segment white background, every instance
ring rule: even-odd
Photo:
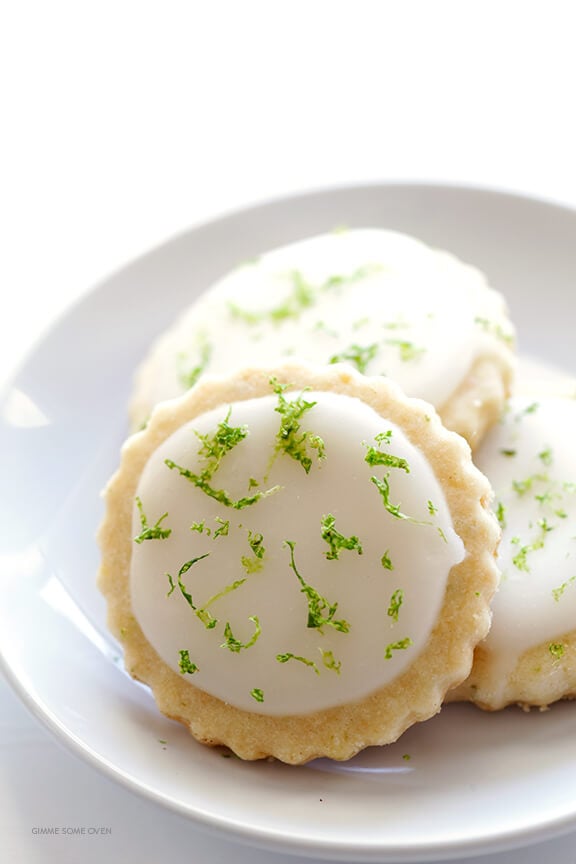
[[[447,181],[509,189],[576,205],[575,45],[576,9],[570,0],[545,2],[414,0],[333,0],[162,2],[0,1],[0,380],[10,375],[28,348],[61,309],[112,270],[174,233],[223,211],[288,192],[346,182],[395,179]],[[179,820],[113,786],[55,744],[0,682],[0,851],[7,847],[9,862],[122,862],[154,860],[206,862],[288,862],[292,859],[246,850],[196,832]],[[35,824],[93,824],[97,812],[99,824],[113,826],[113,836],[49,841],[31,835]],[[494,864],[549,860],[565,864],[576,862],[575,836],[532,851],[494,856]]]

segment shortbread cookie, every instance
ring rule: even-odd
[[[445,252],[435,251],[410,237],[386,230],[359,229],[318,236],[272,251],[236,269],[202,295],[175,325],[159,339],[139,369],[131,405],[132,429],[141,428],[156,403],[181,394],[205,373],[226,374],[251,365],[277,365],[289,358],[297,362],[328,364],[342,361],[368,375],[384,375],[398,382],[407,394],[433,402],[447,427],[464,435],[473,447],[500,414],[508,394],[512,370],[513,331],[502,296],[490,288],[481,273]]]
[[[468,680],[448,698],[473,701],[483,708],[494,711],[514,702],[526,706],[547,706],[555,700],[576,696],[576,461],[574,457],[574,431],[576,427],[576,400],[546,395],[539,399],[520,397],[512,399],[502,421],[488,436],[476,455],[476,464],[490,478],[495,490],[495,509],[503,530],[498,560],[502,573],[501,585],[493,603],[493,623],[488,637],[476,650],[473,670]]]
[[[489,603],[498,577],[494,558],[499,529],[489,509],[489,484],[472,464],[468,446],[460,437],[445,430],[431,405],[405,397],[397,386],[383,378],[367,378],[342,366],[320,368],[289,366],[274,370],[253,369],[227,378],[206,378],[181,398],[157,406],[146,429],[127,440],[120,468],[106,490],[107,513],[100,535],[103,558],[99,584],[108,601],[110,627],[124,645],[127,667],[133,676],[151,686],[161,711],[187,725],[195,737],[206,744],[225,744],[246,760],[274,756],[289,763],[301,763],[320,755],[345,760],[366,746],[392,742],[409,726],[438,712],[446,690],[469,675],[474,647],[489,627]]]

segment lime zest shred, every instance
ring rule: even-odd
[[[404,593],[402,589],[396,589],[391,596],[386,614],[396,622],[398,621],[400,610],[404,600]]]
[[[390,487],[389,480],[390,474],[388,471],[382,479],[373,476],[369,479],[375,485],[379,492],[386,510],[395,518],[408,521],[414,524],[425,525],[430,525],[433,523],[423,520],[418,520],[402,512],[399,505],[393,505],[390,500]]]
[[[576,575],[572,575],[568,580],[564,581],[561,585],[551,591],[552,595],[555,601],[558,602],[570,585],[576,583]]]
[[[215,539],[222,536],[228,536],[230,523],[229,520],[224,520],[216,515],[215,520],[219,525],[219,527],[213,531],[213,538]]]
[[[181,674],[193,674],[198,671],[199,671],[199,667],[195,663],[191,661],[189,651],[184,649],[179,651],[180,658],[179,661],[179,667]],[[159,743],[166,743],[165,741]]]
[[[164,459],[165,465],[171,470],[176,469],[180,475],[194,484],[198,489],[224,506],[239,510],[253,505],[265,497],[278,491],[278,486],[250,496],[245,496],[234,500],[226,490],[215,488],[211,483],[213,477],[217,472],[224,457],[247,437],[248,431],[247,426],[230,426],[229,421],[232,409],[229,408],[227,415],[217,426],[213,434],[203,433],[193,430],[201,444],[198,455],[206,463],[202,471],[198,474],[182,466],[170,459]]]
[[[398,348],[400,359],[403,362],[412,362],[418,360],[426,353],[426,349],[418,347],[408,340],[394,339],[388,339],[384,341],[388,345],[393,346]]]
[[[373,343],[368,345],[362,346],[354,342],[346,349],[339,353],[332,355],[329,360],[329,364],[336,364],[342,362],[351,363],[360,373],[365,374],[370,363],[377,355],[379,347],[378,343]]]
[[[278,485],[272,487],[262,492],[258,492],[251,496],[245,496],[235,500],[232,498],[226,490],[214,488],[202,474],[197,474],[169,459],[164,459],[165,465],[172,470],[177,470],[180,475],[189,481],[208,496],[227,507],[237,510],[242,510],[257,503],[261,500],[279,491],[281,487]]]
[[[248,429],[246,425],[240,426],[232,426],[228,423],[233,409],[229,408],[225,419],[218,424],[214,433],[200,433],[196,430],[192,430],[201,443],[198,456],[206,461],[207,465],[202,472],[202,476],[209,480],[213,477],[219,468],[224,456],[248,436]]]
[[[505,344],[510,346],[514,344],[514,338],[513,334],[505,330],[500,323],[481,316],[475,316],[474,323],[478,324],[484,331],[493,335]]]
[[[232,317],[245,323],[251,325],[259,324],[265,321],[269,321],[277,325],[289,319],[298,319],[304,310],[314,305],[316,301],[317,290],[307,282],[301,272],[296,269],[286,275],[290,281],[290,292],[284,301],[269,310],[262,312],[255,312],[243,309],[232,302],[228,302],[228,308]]]
[[[260,312],[245,309],[232,302],[228,302],[228,310],[232,318],[253,326],[269,321],[277,326],[288,320],[298,320],[304,311],[314,306],[322,293],[352,284],[383,268],[377,264],[367,264],[348,274],[335,274],[328,277],[319,285],[312,284],[306,279],[301,271],[296,269],[280,275],[290,281],[290,289],[288,294],[282,302],[268,310]]]
[[[549,482],[549,478],[548,475],[542,474],[533,474],[522,480],[516,480],[512,481],[512,488],[520,498],[533,490],[534,483],[539,482]],[[541,495],[535,495],[536,500],[538,500],[542,503],[544,503],[544,499],[548,500],[549,492],[543,496]]]
[[[307,474],[310,472],[313,462],[307,448],[309,447],[317,452],[317,457],[320,461],[325,458],[325,447],[322,438],[307,431],[300,434],[301,426],[300,419],[318,403],[307,401],[303,398],[304,389],[295,399],[287,400],[284,394],[289,385],[280,383],[274,376],[270,381],[273,391],[278,397],[278,404],[274,410],[281,415],[280,427],[276,436],[276,445],[271,464],[279,453],[283,453],[301,464]]]
[[[202,622],[207,629],[212,629],[217,625],[217,620],[208,612],[203,608],[198,608],[194,602],[191,594],[187,589],[182,580],[182,576],[194,565],[200,561],[208,557],[211,553],[206,553],[184,563],[179,571],[176,582],[175,583],[170,573],[165,573],[169,583],[169,590],[167,593],[167,597],[171,596],[177,586],[182,596],[195,614]]]
[[[308,610],[307,627],[317,629],[321,634],[324,626],[329,626],[343,633],[348,633],[351,627],[347,621],[334,619],[338,608],[338,603],[331,603],[303,579],[296,566],[294,553],[295,543],[285,539],[284,544],[290,551],[290,560],[289,565],[296,576],[301,586],[301,591],[307,599]]]
[[[381,564],[383,568],[392,571],[394,567],[390,556],[388,548],[384,553],[381,558]]]
[[[167,539],[173,530],[169,528],[162,528],[161,524],[168,516],[167,512],[160,517],[153,526],[149,526],[143,507],[141,499],[136,495],[135,501],[139,514],[141,529],[140,534],[133,538],[135,543],[142,544],[145,540],[160,539]]]
[[[524,572],[530,572],[530,568],[528,562],[528,555],[543,548],[545,543],[546,536],[550,531],[554,530],[554,526],[549,525],[545,517],[537,521],[540,531],[538,536],[532,543],[521,545],[521,541],[519,537],[515,536],[510,539],[511,544],[519,547],[518,552],[512,557],[512,562],[517,569]]]
[[[358,537],[354,535],[346,537],[335,528],[335,518],[332,514],[328,514],[321,517],[321,538],[330,546],[329,550],[324,553],[327,560],[338,560],[342,550],[356,551],[359,555],[363,555],[363,549]]]
[[[332,650],[324,650],[320,648],[319,649],[321,653],[323,665],[329,670],[336,672],[339,676],[341,673],[342,662],[337,660],[334,655]]]
[[[199,350],[200,357],[196,365],[188,368],[184,365],[188,359],[187,354],[180,354],[177,359],[180,367],[178,374],[179,383],[183,388],[187,390],[193,387],[197,382],[209,364],[212,354],[212,346],[205,340],[201,342]]]
[[[563,656],[565,652],[565,646],[561,643],[550,643],[548,646],[548,650],[555,660],[560,660]]]
[[[263,561],[266,549],[263,544],[263,534],[248,529],[248,543],[253,554],[252,556],[242,556],[241,561],[242,565],[248,574],[261,571],[263,567]]]
[[[407,473],[410,473],[409,463],[404,458],[391,454],[373,446],[369,446],[365,444],[367,450],[364,461],[372,467],[382,465],[403,470]],[[393,433],[391,429],[373,436],[375,441],[378,445],[390,445]]]
[[[248,649],[256,643],[261,634],[262,630],[258,617],[255,615],[250,616],[248,620],[254,624],[254,632],[252,636],[248,641],[243,643],[234,636],[229,622],[226,623],[224,631],[225,642],[221,644],[220,648],[226,648],[234,653],[238,653],[242,650]]]
[[[384,658],[388,660],[393,658],[393,652],[400,650],[405,650],[413,644],[411,639],[408,636],[402,639],[392,643],[388,644],[385,649]]]
[[[246,582],[246,577],[243,577],[227,585],[218,592],[210,597],[203,606],[201,611],[205,612],[208,608],[210,606],[223,597],[236,590]]]
[[[200,534],[204,534],[209,537],[211,536],[215,539],[221,536],[227,536],[229,532],[229,526],[230,524],[228,520],[224,520],[219,517],[214,517],[219,526],[218,528],[213,529],[206,525],[206,520],[196,521],[191,524],[190,531],[196,532]]]
[[[276,660],[280,663],[284,664],[292,660],[299,662],[308,667],[312,668],[314,672],[318,675],[320,674],[319,670],[315,662],[302,656],[296,655],[290,651],[285,653],[276,655]]]

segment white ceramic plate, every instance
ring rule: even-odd
[[[244,763],[196,744],[182,728],[159,715],[148,691],[124,674],[117,646],[104,627],[104,604],[94,585],[98,559],[94,536],[101,517],[100,489],[117,464],[119,447],[126,433],[126,408],[133,370],[152,339],[206,284],[238,262],[278,244],[343,225],[386,226],[412,233],[479,266],[508,298],[523,348],[576,372],[573,348],[576,313],[576,213],[548,204],[487,191],[416,185],[376,185],[323,191],[270,203],[237,213],[180,236],[110,278],[59,321],[21,370],[0,404],[0,449],[4,462],[0,492],[0,564],[3,589],[0,607],[0,652],[6,672],[30,708],[74,750],[127,786],[227,836],[271,849],[339,860],[372,861],[426,861],[498,850],[542,839],[576,827],[576,704],[558,704],[550,712],[526,715],[515,708],[489,716],[469,706],[450,706],[435,719],[408,731],[395,746],[370,749],[344,765],[323,760],[298,768],[268,762]]]

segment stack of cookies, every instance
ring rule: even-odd
[[[200,742],[227,745],[243,759],[274,757],[295,765],[319,756],[346,760],[366,746],[394,742],[405,729],[438,713],[444,701],[460,699],[494,710],[511,703],[542,706],[576,693],[576,567],[571,572],[576,508],[576,474],[568,445],[576,403],[548,385],[541,392],[513,396],[515,335],[503,299],[474,268],[406,236],[382,229],[337,231],[277,249],[242,265],[206,291],[152,348],[137,373],[130,411],[133,433],[123,447],[120,467],[106,488],[106,516],[100,532],[102,560],[99,582],[108,603],[110,629],[123,643],[128,671],[151,687],[161,712],[185,724]]]

